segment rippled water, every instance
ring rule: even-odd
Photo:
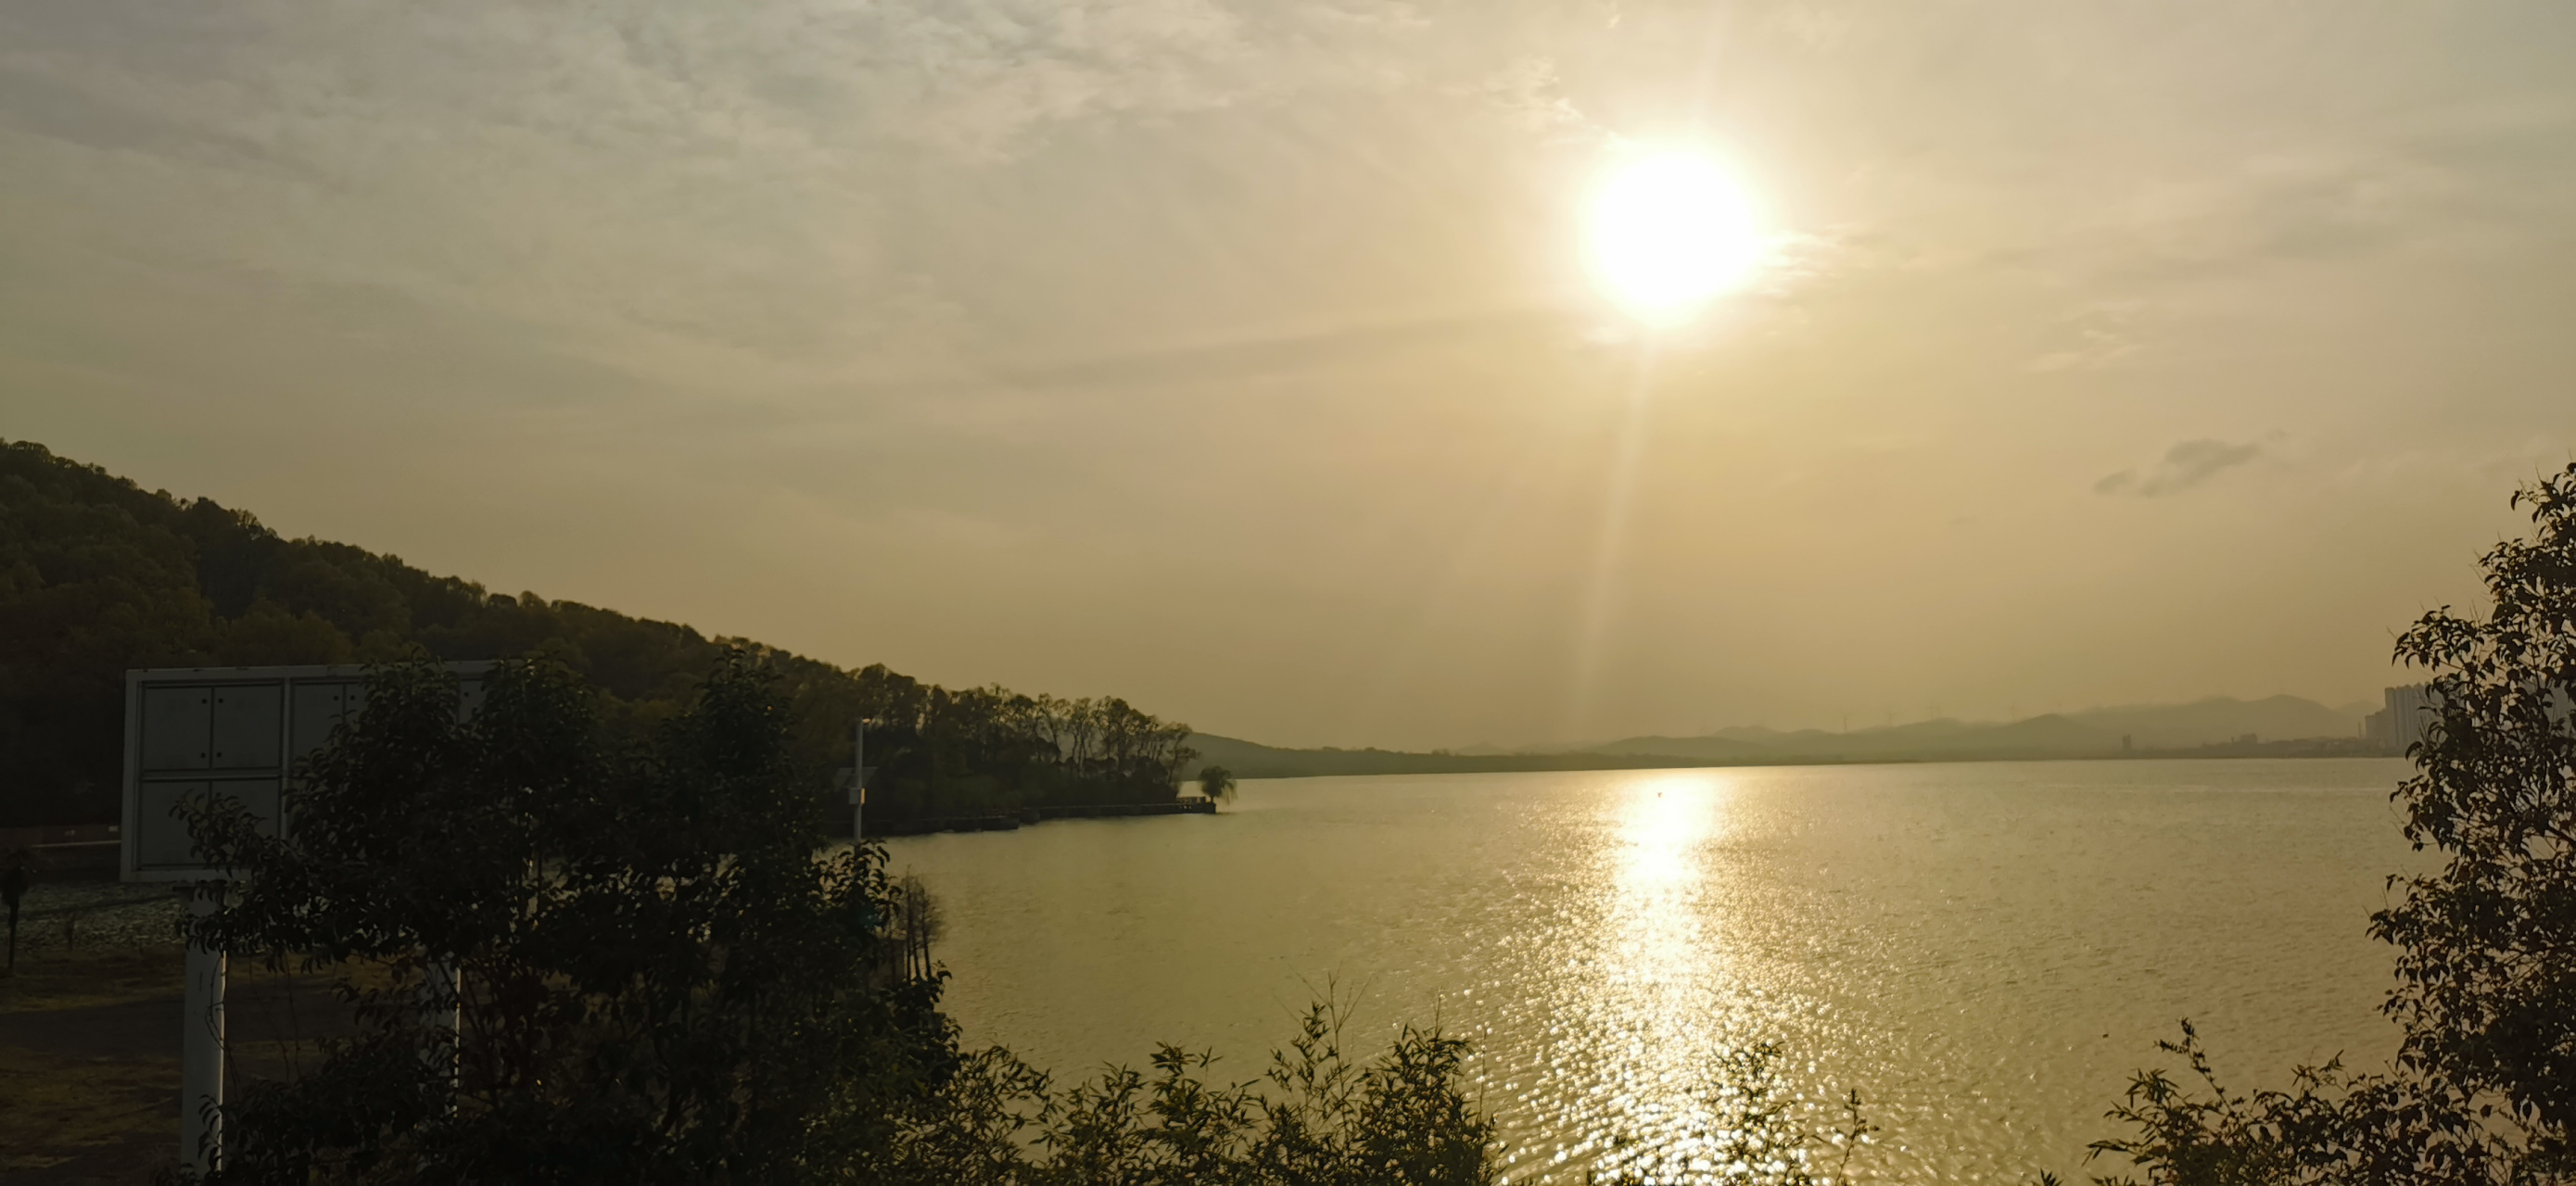
[[[1312,779],[1246,783],[1237,804],[1216,817],[1054,822],[1017,832],[895,840],[893,866],[918,872],[942,899],[949,927],[938,956],[955,974],[948,1001],[973,1042],[998,1042],[1061,1074],[1144,1060],[1157,1040],[1218,1049],[1237,1078],[1252,1078],[1327,984],[1361,992],[1365,1047],[1405,1020],[1473,1036],[1484,1101],[1503,1124],[1511,1181],[1579,1182],[1618,1133],[1668,1141],[1717,1053],[1746,1041],[1778,1042],[1787,1079],[1810,1101],[1858,1088],[1882,1131],[1852,1166],[1861,1181],[2013,1181],[2080,1168],[2084,1143],[2108,1132],[2100,1115],[2179,1018],[2192,1017],[2236,1085],[2279,1084],[2294,1061],[2385,1062],[2396,1035],[2374,1010],[2388,983],[2389,954],[2364,931],[2389,873],[2411,863],[2386,794],[2404,769],[2398,760],[1968,764]]]

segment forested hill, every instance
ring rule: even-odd
[[[867,760],[877,770],[871,818],[979,813],[1041,803],[1168,800],[1189,757],[1186,726],[1161,722],[1113,698],[1066,700],[993,688],[945,690],[875,666],[852,671],[744,640],[708,637],[689,627],[524,593],[510,596],[346,544],[281,537],[244,511],[155,491],[28,443],[0,441],[0,826],[113,821],[119,814],[123,673],[127,668],[378,662],[422,649],[450,661],[549,653],[584,673],[602,690],[610,729],[634,731],[670,714],[728,645],[748,648],[780,674],[794,710],[797,754],[823,811],[832,810],[831,771],[849,762],[848,722],[873,718]]]

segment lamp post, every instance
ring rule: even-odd
[[[849,801],[853,814],[853,843],[854,851],[864,840],[863,826],[865,799],[864,735],[867,722],[864,717],[854,721],[852,728],[853,752]]]

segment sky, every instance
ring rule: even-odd
[[[2519,524],[2506,495],[2576,451],[2576,7],[2550,2],[1331,3],[805,0],[575,4],[17,0],[0,7],[0,434],[430,569],[957,684],[1121,697],[1205,730],[1300,746],[1539,744],[1756,723],[1823,727],[2286,692],[2336,704],[2378,697],[2395,632],[2428,607],[2476,603],[2476,556]],[[1746,283],[1679,324],[1644,328],[1598,291],[1582,254],[1586,197],[1612,162],[1657,147],[1701,152],[1741,181],[1763,248]]]

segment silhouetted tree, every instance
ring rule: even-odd
[[[1210,765],[1202,768],[1198,777],[1201,793],[1211,800],[1231,799],[1237,787],[1236,779],[1226,767],[1215,765]]]
[[[2499,544],[2481,560],[2491,607],[2483,617],[2433,610],[2400,637],[2397,656],[2427,670],[2435,712],[2410,756],[2418,769],[2396,791],[2410,842],[2445,855],[2439,872],[2389,881],[2400,900],[2372,916],[2372,934],[2398,947],[2397,982],[2384,1010],[2404,1029],[2400,1056],[2385,1074],[2350,1074],[2338,1064],[2298,1069],[2291,1089],[2233,1096],[2220,1086],[2191,1026],[2164,1048],[2185,1057],[2198,1086],[2143,1071],[2114,1115],[2136,1135],[2096,1144],[2097,1153],[2124,1155],[2154,1184],[2347,1183],[2379,1185],[2576,1182],[2570,1124],[2576,1124],[2576,464],[2518,490],[2512,504],[2531,509],[2533,535]]]
[[[2563,1141],[2576,1121],[2576,712],[2576,478],[2576,463],[2562,474],[2518,490],[2513,504],[2531,508],[2534,536],[2500,543],[2482,559],[2491,610],[2483,619],[2434,610],[2400,638],[2399,656],[2430,671],[2434,712],[2423,740],[2409,751],[2419,770],[2397,793],[2406,810],[2405,835],[2418,848],[2435,847],[2448,857],[2439,873],[2391,882],[2405,891],[2400,903],[2374,916],[2373,934],[2399,947],[2398,986],[2387,1011],[2405,1026],[2404,1062],[2420,1074],[2441,1076],[2473,1092],[2498,1094],[2539,1134]]]

